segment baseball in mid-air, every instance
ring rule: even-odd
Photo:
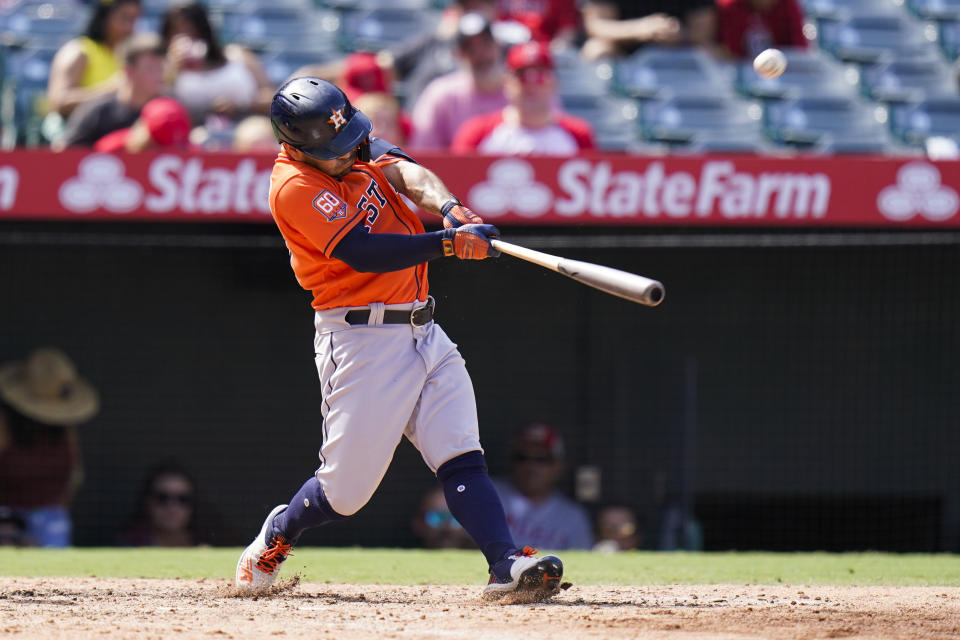
[[[771,48],[763,51],[754,59],[753,66],[756,72],[761,76],[767,78],[774,78],[779,76],[786,70],[787,64],[787,59],[783,52],[775,48]]]

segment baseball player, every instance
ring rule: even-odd
[[[271,121],[282,148],[273,168],[269,198],[270,209],[290,252],[292,269],[302,287],[312,292],[316,332],[313,350],[322,388],[320,466],[288,503],[275,506],[237,564],[235,584],[245,591],[268,587],[304,530],[353,515],[369,500],[383,478],[402,435],[410,440],[442,483],[449,508],[484,554],[491,574],[483,593],[496,596],[519,590],[547,597],[559,589],[563,563],[555,556],[535,557],[536,550],[513,543],[500,500],[490,480],[479,439],[476,406],[471,381],[456,346],[433,320],[435,302],[428,294],[427,261],[442,257],[479,260],[500,255],[489,243],[499,232],[460,203],[434,174],[390,143],[370,136],[371,123],[336,86],[318,78],[300,77],[283,84],[272,100]],[[443,217],[443,230],[428,232],[399,195],[404,195],[422,209]]]

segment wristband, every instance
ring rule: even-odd
[[[440,214],[443,218],[447,215],[453,207],[463,204],[454,196],[451,200],[449,200],[441,207]]]
[[[442,248],[444,257],[454,256],[456,252],[455,249],[455,243],[456,229],[447,229],[443,231],[442,240]]]

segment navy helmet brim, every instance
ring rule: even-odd
[[[345,126],[333,138],[323,145],[312,148],[301,147],[300,150],[310,156],[322,160],[328,160],[340,157],[349,153],[363,142],[369,136],[372,129],[372,124],[368,117],[357,109]]]

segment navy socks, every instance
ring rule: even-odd
[[[314,476],[307,480],[291,500],[287,508],[275,517],[272,526],[272,535],[282,534],[291,544],[295,544],[299,537],[305,530],[319,526],[333,520],[346,518],[333,510],[327,501],[319,481]]]
[[[487,473],[487,468],[482,452],[471,451],[446,462],[437,470],[437,476],[442,483],[447,504],[452,514],[476,543],[491,567],[508,554],[517,550],[509,531],[501,501]]]
[[[450,511],[479,547],[491,567],[503,558],[517,550],[507,526],[505,514],[499,497],[487,474],[487,467],[482,454],[478,450],[461,455],[441,465],[436,474],[442,483],[446,500]],[[270,538],[278,534],[282,535],[294,545],[305,530],[346,517],[334,511],[327,501],[319,482],[315,476],[307,480],[290,501],[288,507],[274,518]]]

